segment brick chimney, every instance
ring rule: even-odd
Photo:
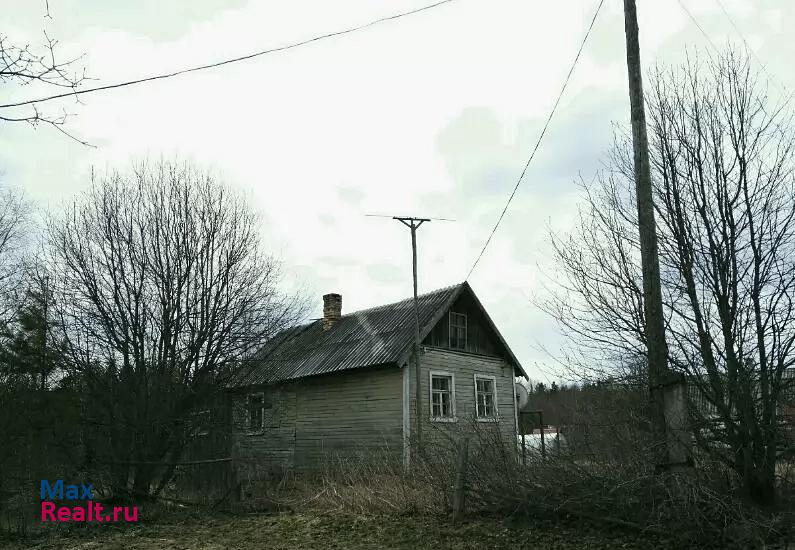
[[[326,330],[331,329],[341,316],[342,298],[341,294],[331,293],[323,296],[324,305],[323,312],[323,329]]]

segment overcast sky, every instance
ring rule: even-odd
[[[209,71],[87,96],[82,106],[71,100],[49,106],[76,113],[68,130],[97,147],[86,148],[45,127],[0,124],[0,180],[23,190],[43,208],[53,210],[87,187],[91,169],[124,168],[137,159],[165,156],[190,160],[247,192],[263,217],[263,234],[269,249],[283,262],[291,284],[317,296],[313,317],[321,315],[321,294],[341,292],[344,312],[401,299],[412,294],[409,230],[393,220],[365,217],[367,213],[418,215],[451,218],[456,222],[426,224],[419,230],[419,285],[422,292],[462,281],[498,216],[538,136],[596,6],[594,0],[458,0],[441,7],[349,35]],[[607,0],[543,144],[503,222],[470,282],[531,377],[551,381],[560,369],[540,348],[542,344],[554,352],[562,341],[552,322],[530,300],[543,294],[544,278],[556,277],[548,243],[548,230],[566,231],[577,211],[579,178],[593,179],[616,127],[628,124],[622,0]],[[0,0],[1,31],[16,43],[41,44],[45,28],[65,57],[85,53],[84,64],[94,86],[236,56],[308,38],[428,4],[430,0],[282,0],[276,1],[218,0],[109,2],[105,0],[48,0],[51,18],[45,18],[45,0]],[[788,0],[721,0],[754,52],[781,85],[793,87],[795,4]],[[708,43],[676,0],[638,0],[643,66],[681,61],[687,51],[704,51]],[[682,0],[717,46],[743,41],[715,0]],[[35,90],[0,87],[2,100],[28,98]]]

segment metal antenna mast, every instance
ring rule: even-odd
[[[415,370],[415,415],[416,445],[419,452],[422,452],[422,411],[421,378],[420,339],[419,312],[417,296],[417,254],[416,231],[423,223],[435,220],[442,221],[456,221],[448,218],[433,218],[427,217],[423,218],[408,216],[391,216],[380,214],[364,214],[369,217],[378,217],[389,218],[399,221],[410,229],[411,235],[413,274],[413,297],[415,324],[413,353]]]
[[[420,341],[419,313],[417,295],[417,255],[416,232],[419,227],[425,222],[430,222],[430,218],[422,218],[393,216],[393,219],[398,220],[410,229],[411,235],[413,274],[413,295],[415,326],[414,349],[415,381],[416,387],[415,399],[416,403],[415,407],[416,421],[416,444],[419,452],[422,453],[422,423],[421,374]]]

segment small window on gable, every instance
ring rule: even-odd
[[[450,311],[449,314],[449,347],[453,349],[466,350],[467,328],[467,315]]]
[[[455,421],[455,390],[454,377],[451,373],[430,371],[430,406],[431,420],[436,421]]]
[[[492,376],[475,375],[476,418],[480,420],[488,420],[497,418],[496,378]]]
[[[264,425],[265,410],[266,406],[265,402],[264,393],[257,393],[248,395],[247,402],[248,418],[247,427],[249,431],[259,431],[263,429]]]

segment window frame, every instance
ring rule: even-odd
[[[211,422],[212,414],[210,409],[195,410],[191,414],[191,419],[195,429],[194,436],[199,437],[205,436],[209,434]],[[206,416],[206,421],[201,420]]]
[[[448,312],[448,348],[452,350],[462,351],[466,351],[468,340],[468,314],[456,312],[452,310]],[[454,316],[458,316],[463,319],[463,347],[453,347],[452,342],[453,326],[454,328],[453,319]],[[461,325],[457,324],[454,326],[457,329],[461,328]],[[458,333],[456,329],[456,343],[458,341]]]
[[[476,374],[473,375],[474,387],[475,409],[475,417],[478,422],[499,422],[498,396],[496,375]],[[490,380],[492,383],[492,392],[494,411],[494,416],[481,416],[479,411],[478,388],[478,380]]]
[[[265,393],[261,391],[259,392],[254,392],[246,394],[246,424],[245,428],[247,433],[252,434],[262,433],[265,428]],[[251,423],[252,419],[252,408],[251,399],[257,397],[261,397],[260,414],[260,423],[259,427],[252,427]]]
[[[429,385],[428,401],[429,411],[429,420],[432,422],[457,422],[458,420],[456,413],[455,384],[455,373],[447,371],[431,370],[430,369],[428,381]],[[451,405],[450,409],[451,415],[450,417],[437,417],[433,415],[433,377],[444,377],[450,379],[450,393]]]

